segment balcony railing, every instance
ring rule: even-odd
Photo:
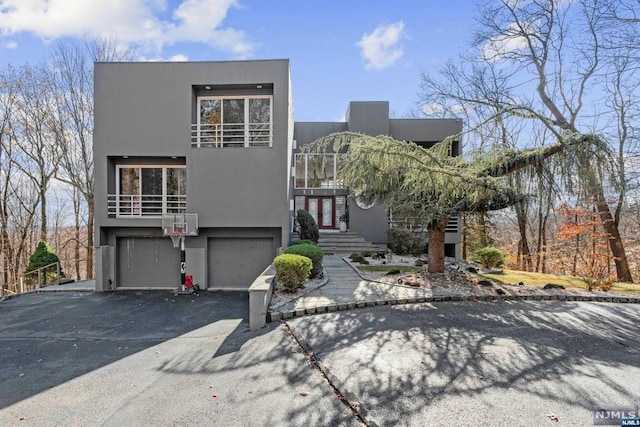
[[[272,123],[236,123],[231,124],[192,124],[191,129],[191,147],[201,148],[246,147],[244,148],[259,147],[271,147],[273,139],[272,128]]]
[[[108,196],[108,216],[131,218],[150,217],[160,217],[164,214],[169,213],[186,213],[186,195],[172,195],[168,196],[154,195],[120,195],[112,194]]]
[[[421,231],[425,228],[416,218],[404,217],[397,217],[393,216],[390,220],[390,226],[395,227],[400,227],[405,228],[411,231]],[[445,229],[446,233],[459,233],[459,217],[455,217],[450,217]]]

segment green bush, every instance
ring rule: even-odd
[[[285,254],[294,254],[304,256],[312,260],[312,269],[309,277],[316,277],[321,275],[322,262],[324,253],[321,247],[311,244],[301,244],[290,246],[284,250]]]
[[[291,242],[290,246],[302,244],[308,244],[317,245],[315,241],[314,243],[312,240],[303,239],[302,239],[295,241]]]
[[[29,263],[25,271],[27,273],[60,261],[58,256],[54,252],[52,248],[44,241],[40,241],[36,249],[29,259]],[[45,282],[49,282],[58,279],[57,274],[57,270],[55,266],[49,267],[51,268],[46,269]],[[60,278],[64,278],[65,276],[61,266],[60,269]],[[37,280],[37,276],[34,272],[30,280]]]
[[[299,227],[299,235],[301,240],[310,240],[317,244],[319,237],[319,231],[318,226],[312,215],[306,210],[301,209],[297,211],[297,219]]]
[[[293,254],[283,254],[278,256],[274,260],[274,265],[276,269],[276,279],[286,290],[293,292],[303,285],[308,280],[310,272],[312,268],[312,261],[308,258],[304,256]]]
[[[497,248],[493,247],[486,247],[476,250],[475,253],[471,256],[471,260],[480,263],[483,267],[488,268],[493,268],[502,266],[504,262],[504,255],[502,251]]]
[[[398,255],[419,255],[424,253],[425,245],[421,238],[420,238],[410,231],[403,228],[395,227],[386,229],[387,243],[388,248],[394,253]]]

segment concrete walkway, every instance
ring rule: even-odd
[[[398,285],[390,285],[364,279],[343,259],[346,254],[325,255],[323,262],[328,280],[316,289],[301,296],[270,311],[270,320],[275,321],[292,318],[306,314],[320,313],[379,305],[389,305],[419,302],[423,302],[432,297],[431,290]]]

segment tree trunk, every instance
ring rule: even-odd
[[[621,282],[633,283],[633,279],[624,247],[619,231],[619,229],[615,223],[610,211],[607,203],[602,192],[598,192],[594,199],[594,203],[599,215],[600,221],[604,229],[608,236],[608,244],[616,266],[617,280]]]
[[[433,226],[429,230],[429,243],[428,256],[429,254],[428,269],[428,273],[444,273],[445,266],[444,259],[445,230],[448,222],[448,218],[440,220]]]

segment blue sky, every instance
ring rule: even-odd
[[[315,1],[300,0],[0,0],[0,65],[37,63],[49,54],[52,46],[58,39],[113,35],[123,44],[135,46],[140,60],[216,60],[290,58],[296,121],[333,121],[342,119],[350,100],[389,100],[393,116],[404,117],[415,111],[421,70],[429,71],[469,46],[474,8],[472,0],[425,1],[331,0]]]

